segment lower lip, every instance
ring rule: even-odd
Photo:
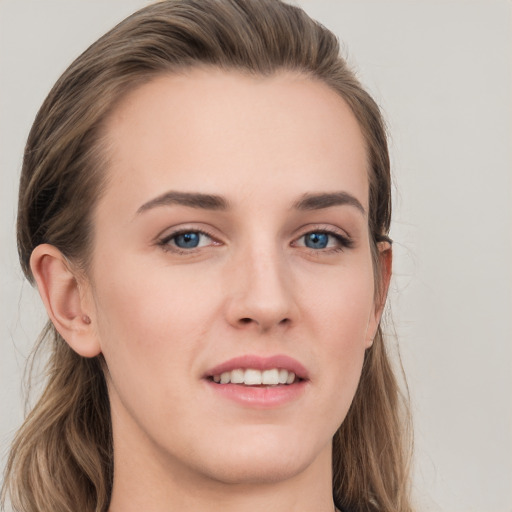
[[[236,384],[218,384],[208,379],[206,382],[211,390],[218,395],[244,406],[256,408],[274,408],[281,407],[298,399],[304,392],[306,388],[307,381],[302,380],[289,385],[267,386],[248,386]]]

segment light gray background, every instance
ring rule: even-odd
[[[456,512],[512,512],[512,295],[511,192],[512,78],[511,73],[512,21],[510,1],[502,0],[352,0],[302,0],[301,5],[341,37],[349,60],[381,105],[389,123],[396,190],[394,220],[395,274],[391,292],[392,312],[410,388],[416,428],[416,464],[414,488],[418,510]],[[35,292],[23,280],[17,262],[14,233],[17,183],[23,146],[36,111],[52,85],[70,61],[112,25],[137,8],[150,3],[144,0],[0,0],[0,315],[0,374],[0,448],[3,459],[15,428],[22,419],[21,377],[26,355],[45,317]]]

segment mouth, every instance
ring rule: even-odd
[[[278,355],[267,357],[263,357],[255,355],[246,355],[231,359],[207,371],[203,377],[214,394],[246,407],[265,409],[285,406],[299,399],[308,389],[309,376],[305,367],[295,359],[285,355]]]

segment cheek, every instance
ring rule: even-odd
[[[126,410],[130,410],[132,416],[151,418],[156,410],[174,411],[168,404],[183,405],[184,397],[188,397],[194,390],[204,369],[199,364],[211,350],[212,333],[216,333],[215,342],[223,339],[219,327],[222,322],[222,297],[219,291],[220,272],[215,271],[201,272],[194,266],[174,266],[153,260],[149,266],[142,255],[128,256],[112,265],[105,264],[96,276],[96,304],[98,315],[98,333],[103,354],[109,370],[110,382]]]
[[[308,338],[316,340],[316,345],[309,348],[319,358],[322,382],[330,390],[329,399],[337,400],[340,406],[340,423],[347,411],[359,382],[365,351],[368,346],[368,328],[374,309],[374,284],[371,263],[338,270],[337,274],[322,280],[321,287],[317,278],[315,288],[312,280],[301,291],[303,304],[301,309],[304,316],[304,323],[310,331]]]
[[[112,406],[119,414],[125,414],[124,423],[131,424],[131,418],[138,418],[148,431],[155,427],[153,423],[169,425],[170,418],[184,408],[186,400],[195,389],[191,387],[192,376],[197,375],[197,358],[205,348],[206,336],[217,306],[213,302],[212,294],[206,294],[192,285],[198,281],[184,272],[172,272],[157,265],[147,267],[135,257],[131,262],[128,258],[123,262],[97,276],[96,299],[98,318],[98,334],[109,372],[109,383]]]
[[[172,373],[182,371],[188,360],[192,360],[195,352],[201,347],[186,341],[201,339],[201,334],[208,326],[208,319],[205,315],[204,310],[213,310],[215,306],[193,286],[194,280],[179,278],[178,273],[169,273],[168,269],[152,266],[148,267],[136,259],[125,261],[98,276],[95,297],[98,320],[98,334],[104,355],[112,373],[119,371],[129,371],[136,375],[153,375],[157,372]]]
[[[193,275],[187,278],[187,272],[177,271],[161,265],[148,265],[142,258],[127,258],[96,277],[96,301],[98,313],[103,321],[102,325],[108,329],[125,330],[130,338],[140,333],[139,343],[153,343],[158,344],[169,337],[174,332],[179,331],[186,323],[187,329],[196,324],[197,313],[202,304],[199,300],[204,295],[199,287],[199,280]],[[154,336],[145,335],[150,333]]]
[[[353,345],[357,347],[360,343],[364,343],[370,319],[374,310],[374,284],[371,260],[368,258],[359,260],[357,264],[336,268],[331,272],[326,272],[322,275],[305,275],[302,280],[302,284],[299,296],[302,304],[301,310],[307,317],[307,323],[324,333],[326,340],[330,340],[333,350],[340,349],[348,345]]]

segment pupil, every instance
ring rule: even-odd
[[[312,248],[321,249],[327,247],[328,241],[328,235],[324,233],[311,233],[306,236],[305,243],[307,247]]]
[[[183,248],[194,248],[198,246],[200,237],[198,233],[191,232],[189,233],[184,233],[176,236],[175,242],[178,247]]]

